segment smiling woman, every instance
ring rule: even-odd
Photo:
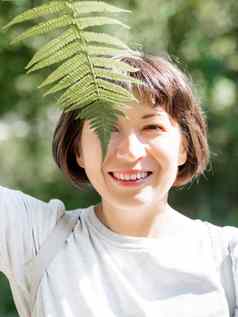
[[[175,216],[180,220],[179,214],[169,207],[167,203],[169,190],[174,186],[180,186],[186,183],[203,172],[208,161],[208,149],[206,133],[206,124],[199,105],[192,92],[190,84],[187,78],[174,64],[162,57],[146,56],[133,56],[121,59],[139,70],[130,74],[130,75],[142,81],[145,85],[130,85],[120,84],[133,92],[138,101],[128,103],[123,116],[120,117],[112,133],[106,156],[103,162],[99,139],[88,121],[78,122],[72,119],[77,113],[62,114],[55,132],[53,146],[54,157],[58,165],[76,186],[80,187],[83,181],[89,182],[101,196],[102,202],[96,208],[96,213],[105,225],[117,233],[138,236],[161,236],[163,222],[167,223],[165,229],[169,229],[169,222],[167,218]],[[186,218],[181,215],[182,220]]]
[[[128,102],[113,129],[105,158],[102,154],[100,140],[88,120],[76,120],[77,111],[63,112],[54,133],[53,146],[53,155],[58,166],[77,188],[81,189],[87,182],[101,195],[101,201],[98,205],[66,212],[61,201],[51,201],[47,204],[25,194],[4,188],[1,189],[0,268],[10,280],[18,309],[22,317],[30,316],[73,317],[79,316],[142,317],[168,316],[195,317],[237,317],[238,241],[238,230],[234,227],[221,227],[196,219],[189,218],[167,204],[170,188],[182,186],[203,173],[207,165],[209,157],[206,122],[199,103],[195,97],[189,79],[171,61],[162,57],[136,55],[122,58],[127,63],[138,70],[130,74],[145,84],[119,84],[133,93],[137,101]],[[66,215],[77,220],[72,226],[67,220]],[[22,224],[9,230],[16,219]],[[33,259],[35,271],[27,265]],[[34,283],[34,274],[38,274],[38,283]],[[66,243],[61,245],[62,238]]]
[[[146,85],[126,85],[124,82],[119,84],[134,92],[140,103],[148,106],[150,112],[159,106],[160,110],[164,110],[170,118],[175,120],[179,125],[181,132],[185,138],[187,149],[187,159],[184,165],[179,167],[177,178],[177,185],[183,185],[190,181],[194,177],[201,175],[207,166],[209,154],[207,142],[206,125],[205,119],[198,101],[192,91],[191,84],[185,74],[180,71],[175,65],[165,58],[152,56],[146,56],[140,57],[137,56],[133,57],[122,58],[122,60],[140,70],[129,75],[143,81]],[[58,165],[73,182],[76,186],[80,187],[83,183],[88,181],[85,171],[78,166],[75,155],[81,138],[82,122],[75,121],[77,111],[68,113],[63,113],[56,128],[53,143],[53,152],[55,160]],[[145,114],[145,119],[151,118],[151,115]],[[139,111],[141,107],[136,107]]]

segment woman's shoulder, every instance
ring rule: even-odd
[[[49,206],[53,206],[60,205],[62,209],[63,207],[64,209],[64,205],[63,203],[60,199],[56,199],[54,198],[49,200],[49,202],[44,202],[44,201],[30,195],[20,190],[6,187],[7,186],[1,186],[0,184],[0,201],[1,205],[12,205],[12,207],[21,207],[22,204],[25,203],[25,207],[28,207],[32,205],[35,207],[38,206],[44,207]]]
[[[198,219],[194,219],[193,221],[205,227],[206,227],[210,234],[211,235],[218,240],[220,238],[230,251],[231,251],[236,247],[238,246],[238,227],[229,225],[223,225],[204,220]]]
[[[0,235],[1,241],[8,238],[9,234],[17,239],[21,237],[28,237],[33,235],[36,244],[39,246],[47,236],[49,232],[53,229],[58,220],[65,212],[65,207],[63,202],[59,199],[51,199],[47,202],[37,198],[18,190],[0,186],[0,215],[1,219],[0,228]]]
[[[59,218],[65,214],[65,207],[62,201],[58,199],[52,199],[47,202],[34,197],[19,190],[11,189],[6,187],[0,186],[0,255],[0,271],[3,271],[8,276],[16,275],[16,278],[22,278],[18,275],[23,272],[20,268],[23,270],[24,263],[26,262],[36,255],[43,244],[55,226]]]

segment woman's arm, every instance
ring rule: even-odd
[[[51,200],[47,203],[35,198],[20,191],[10,189],[0,186],[0,270],[5,273],[6,276],[13,274],[18,279],[24,279],[23,272],[24,264],[37,254],[40,247],[50,232],[54,227],[59,217],[63,214],[65,209],[63,203],[60,201],[55,199]]]

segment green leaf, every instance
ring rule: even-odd
[[[33,65],[43,59],[46,58],[51,55],[55,54],[56,52],[75,40],[78,37],[75,33],[74,29],[70,28],[63,33],[58,37],[55,38],[49,42],[40,49],[35,54],[31,60],[26,67],[26,69],[29,69]]]
[[[120,8],[106,3],[101,1],[78,1],[80,2],[76,2],[71,5],[74,12],[75,12],[80,15],[82,14],[86,14],[95,12],[96,13],[97,12],[102,13],[100,12],[119,13],[130,13],[131,11],[123,9]]]
[[[111,82],[108,82],[108,80],[98,79],[97,78],[97,82],[100,89],[101,88],[107,90],[116,92],[121,95],[128,97],[131,97],[131,93],[126,89],[118,85]]]
[[[99,88],[100,94],[100,98],[108,98],[112,99],[114,103],[119,103],[123,102],[125,103],[129,103],[133,101],[131,97],[124,96],[112,91],[104,90],[106,89]]]
[[[113,103],[107,102],[108,103],[102,102],[95,102],[95,103],[84,108],[80,112],[79,117],[84,120],[89,120],[90,124],[90,127],[94,130],[98,137],[100,141],[102,150],[102,159],[104,160],[107,152],[107,148],[110,141],[112,130],[116,124],[118,119],[118,115],[123,115],[123,113],[116,109]]]
[[[141,81],[138,80],[133,78],[130,76],[119,73],[116,73],[112,71],[103,69],[97,69],[96,67],[95,71],[97,78],[110,78],[111,80],[118,81],[125,81],[137,84],[141,84]]]
[[[63,15],[63,16],[52,19],[46,22],[42,22],[37,25],[30,28],[29,29],[18,36],[11,42],[11,44],[15,44],[19,42],[34,36],[41,35],[48,33],[59,28],[65,27],[72,24],[74,20],[71,16],[67,15]]]
[[[88,32],[84,31],[86,32],[82,32],[82,37],[84,37],[87,42],[91,42],[102,43],[109,45],[115,46],[121,48],[128,50],[129,50],[128,46],[120,40],[118,39],[117,38],[105,33]]]
[[[66,8],[65,2],[59,1],[52,1],[51,3],[45,4],[42,5],[26,11],[23,13],[17,16],[5,26],[4,25],[3,29],[7,29],[13,26],[14,25],[30,20],[47,15],[52,14],[58,13]]]
[[[129,27],[127,25],[116,19],[107,17],[86,17],[82,18],[76,18],[75,20],[81,31],[87,28],[92,27],[106,25],[119,25],[125,28],[129,29]]]
[[[54,55],[47,58],[34,65],[33,67],[28,70],[28,73],[47,67],[65,60],[72,57],[72,56],[81,51],[82,51],[82,48],[79,42],[74,42],[67,45],[67,46],[62,48],[61,50],[57,51]]]
[[[66,112],[75,110],[79,110],[88,105],[98,100],[98,97],[96,93],[91,93],[91,92],[87,94],[82,98],[78,100],[76,99],[68,100],[64,103],[63,107],[67,110],[65,110]]]
[[[94,88],[96,91],[95,87],[96,87],[93,75],[91,73],[87,75],[78,82],[74,84],[64,92],[64,93],[59,99],[59,101],[61,104],[71,97],[78,97],[82,88],[89,85],[94,85]]]
[[[49,95],[50,94],[55,93],[70,86],[76,82],[83,78],[90,73],[91,70],[87,64],[83,63],[78,67],[76,68],[70,73],[62,79],[45,94],[45,95]]]
[[[103,47],[92,45],[88,45],[87,47],[87,51],[89,56],[99,56],[103,55],[110,56],[120,55],[126,53],[126,51],[128,55],[128,51],[122,50],[117,48],[113,48],[102,46]]]
[[[62,64],[54,71],[43,81],[39,87],[40,88],[42,88],[55,82],[74,71],[74,69],[79,67],[82,63],[86,63],[86,56],[83,54],[79,54],[78,52],[78,54],[71,58],[67,60]]]
[[[45,96],[66,89],[56,103],[66,112],[75,110],[81,115],[91,117],[91,123],[100,139],[104,156],[109,139],[112,127],[121,113],[121,109],[136,99],[131,92],[122,86],[122,82],[141,84],[139,80],[133,78],[130,73],[138,70],[117,58],[134,54],[125,43],[118,38],[104,32],[99,33],[85,30],[89,28],[108,25],[117,25],[128,29],[128,26],[115,18],[105,16],[101,14],[111,13],[130,12],[101,1],[95,1],[53,0],[48,3],[26,11],[13,19],[5,28],[33,19],[54,14],[56,15],[36,24],[19,35],[12,43],[17,43],[29,38],[44,34],[48,37],[51,32],[56,31],[56,37],[41,47],[35,54],[26,67],[28,73],[60,63],[58,67],[50,73],[40,86],[41,88],[51,84],[51,88],[46,91]]]
[[[95,67],[107,68],[111,69],[120,70],[126,72],[136,72],[139,70],[132,66],[122,61],[117,60],[112,58],[100,57],[91,57],[92,62]]]

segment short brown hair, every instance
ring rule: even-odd
[[[134,85],[125,87],[132,90],[136,89],[142,99],[149,94],[152,105],[160,105],[178,122],[185,137],[187,148],[187,160],[178,170],[175,186],[180,186],[190,182],[193,178],[202,174],[207,166],[209,158],[209,152],[207,140],[207,127],[205,117],[201,109],[200,103],[194,94],[190,80],[169,58],[146,55],[137,55],[120,58],[125,62],[137,68],[139,70],[129,74],[133,77],[142,80],[146,85]],[[52,146],[53,156],[56,163],[70,181],[79,188],[84,184],[89,182],[84,169],[79,166],[76,160],[76,154],[78,150],[83,122],[75,119],[78,112],[72,111],[70,112],[63,112],[59,120],[54,133]],[[122,87],[126,85],[121,83]]]

